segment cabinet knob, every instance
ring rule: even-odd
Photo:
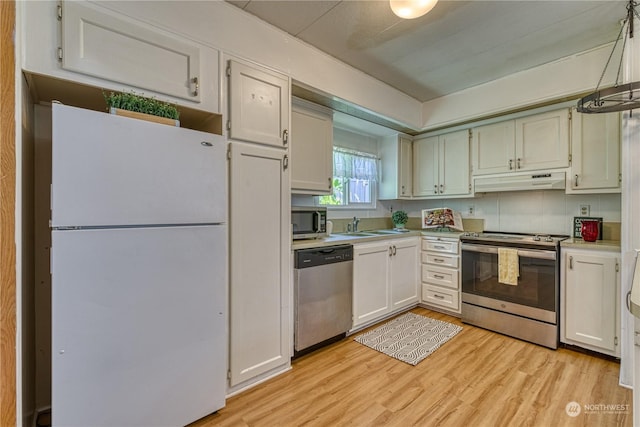
[[[513,159],[509,159],[509,170],[513,170]]]
[[[517,169],[521,169],[521,158],[517,158]]]
[[[282,139],[283,141],[283,145],[287,145],[288,143],[288,130],[286,129],[284,130],[283,131],[283,135]]]
[[[438,185],[436,185],[438,184],[434,185],[434,193],[437,194],[438,192]]]
[[[442,184],[440,184],[440,193],[443,194],[444,192],[444,185]]]
[[[578,187],[578,180],[579,176],[580,175],[576,174],[574,176],[574,187]]]

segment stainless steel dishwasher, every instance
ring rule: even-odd
[[[294,356],[299,356],[307,353],[345,336],[352,324],[352,285],[353,263],[353,245],[340,245],[336,246],[296,250],[294,257],[294,300],[295,304],[294,313],[295,318],[294,337]]]

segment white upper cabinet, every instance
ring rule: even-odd
[[[620,113],[596,114],[585,114],[579,113],[573,108],[571,119],[571,171],[567,176],[566,193],[621,192],[620,164],[621,120]]]
[[[473,175],[479,175],[508,172],[514,170],[515,144],[515,124],[513,120],[500,122],[474,128],[472,132],[472,169]]]
[[[293,193],[319,195],[332,193],[333,161],[333,128],[332,111],[328,109],[302,100],[294,99],[291,114],[291,144],[290,148],[291,160],[291,188]]]
[[[62,85],[37,88],[46,100],[57,99],[67,102],[95,104],[94,97],[101,101],[99,91],[87,91],[86,88],[101,88],[107,91],[133,91],[193,109],[220,114],[220,80],[219,76],[220,52],[213,48],[164,30],[161,24],[154,25],[107,8],[90,2],[66,1],[60,3],[52,2],[24,2],[21,19],[23,26],[29,30],[23,32],[23,54],[22,67],[27,75],[38,77],[39,86],[50,85],[41,77],[51,77],[85,85],[84,92],[80,92],[80,85],[73,89],[61,89]]]
[[[408,136],[402,135],[398,135],[388,138],[384,138],[381,142],[379,149],[379,153],[381,158],[381,166],[378,198],[381,200],[390,199],[409,199],[412,195],[412,139]]]
[[[569,166],[569,115],[568,108],[521,118],[515,120],[515,166],[517,170],[524,171],[554,168],[561,168]]]
[[[250,65],[231,60],[228,65],[227,74],[229,78],[229,120],[227,125],[230,139],[246,141],[286,148],[289,142],[290,85],[288,77],[274,71],[255,65]]]
[[[415,139],[413,145],[413,160],[414,164],[413,187],[413,196],[418,197],[429,197],[436,198],[470,195],[469,152],[469,130],[463,130],[437,136]]]
[[[569,119],[568,108],[477,127],[473,129],[472,146],[472,174],[476,176],[488,174],[561,168],[569,167]]]

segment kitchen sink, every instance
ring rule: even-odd
[[[409,230],[403,230],[405,231],[388,229],[384,229],[382,230],[378,230],[370,231],[369,233],[377,235],[394,234],[401,234],[409,232]]]
[[[409,232],[409,230],[403,231],[388,229],[384,229],[380,230],[372,230],[352,232],[348,232],[334,233],[343,236],[362,237],[366,237],[386,235],[392,235],[403,234]]]
[[[342,232],[340,233],[334,233],[336,234],[345,236],[362,237],[369,237],[379,235],[373,232]]]

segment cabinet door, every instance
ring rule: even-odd
[[[413,180],[412,173],[412,139],[401,136],[400,138],[399,171],[400,186],[399,191],[401,197],[411,197]]]
[[[515,122],[516,132],[516,150],[515,169],[521,171],[568,167],[569,149],[568,120],[568,108],[518,119]]]
[[[385,315],[390,311],[390,299],[388,285],[388,271],[389,259],[392,255],[392,250],[387,243],[379,244],[363,244],[354,246],[354,274],[353,281],[354,327],[368,322]]]
[[[581,190],[600,189],[620,189],[620,133],[621,125],[619,113],[597,114],[581,114],[574,110],[572,113],[571,182],[567,189],[568,193]]]
[[[390,242],[393,254],[390,258],[390,275],[391,309],[394,310],[409,306],[417,302],[418,298],[419,276],[418,272],[420,263],[418,257],[419,237],[407,239],[395,240]]]
[[[412,139],[407,136],[399,134],[383,138],[380,142],[378,149],[380,157],[380,179],[378,183],[378,199],[382,200],[395,199],[407,199],[412,197],[412,185],[413,181],[412,172]]]
[[[479,175],[508,172],[515,169],[515,124],[513,120],[477,127],[472,130],[472,175]]]
[[[332,118],[330,114],[297,106],[292,109],[291,127],[292,131],[291,140],[291,182],[292,192],[306,194],[330,194],[332,187],[333,165],[333,129]]]
[[[283,75],[257,66],[251,66],[234,61],[229,61],[229,137],[232,139],[248,141],[280,147],[284,147],[288,144],[290,95],[288,78]]]
[[[165,33],[111,12],[101,11],[82,2],[63,2],[62,21],[62,68],[72,71],[162,93],[200,103],[203,84],[200,72],[200,47]],[[217,68],[206,72],[216,72]]]
[[[440,194],[445,195],[462,195],[470,193],[469,156],[469,130],[464,130],[439,136],[439,184]]]
[[[429,138],[418,139],[414,141],[413,151],[414,161],[414,196],[433,196],[439,194],[439,190],[438,163],[439,159],[438,150],[438,136],[428,137]]]
[[[286,167],[285,155],[281,150],[232,142],[231,146],[230,187],[230,386],[236,385],[289,362],[291,345],[289,309],[290,249],[290,224],[289,171]],[[247,227],[257,221],[266,226]]]
[[[565,313],[565,336],[569,340],[607,350],[611,352],[615,351],[616,325],[617,312],[616,307],[617,288],[616,257],[588,255],[582,253],[567,251],[565,255],[565,273],[564,300],[561,308]]]

